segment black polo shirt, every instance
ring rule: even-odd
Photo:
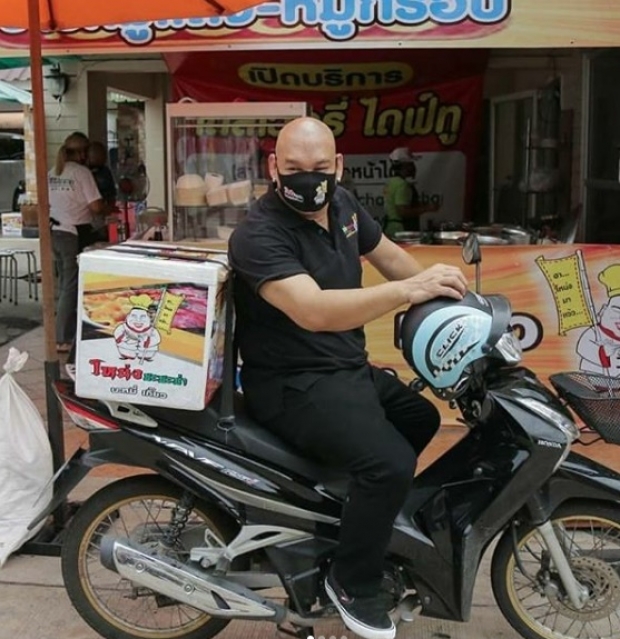
[[[347,190],[338,187],[329,208],[329,232],[313,221],[308,220],[285,205],[273,188],[252,206],[247,216],[233,233],[229,243],[230,262],[237,275],[236,290],[237,337],[243,364],[243,384],[255,385],[260,380],[283,376],[290,380],[297,375],[305,383],[320,373],[363,366],[367,360],[363,327],[339,332],[310,332],[297,325],[283,313],[264,300],[257,292],[264,283],[305,273],[313,278],[322,289],[353,289],[362,287],[362,268],[359,257],[375,249],[381,238],[381,227]]]

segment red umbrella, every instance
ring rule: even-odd
[[[234,13],[260,3],[256,0],[102,0],[97,1],[79,0],[1,0],[0,27],[25,28],[29,29],[33,107],[34,135],[42,281],[42,301],[45,336],[48,427],[56,469],[64,462],[64,448],[60,408],[53,395],[52,382],[58,378],[59,366],[55,348],[54,323],[54,303],[51,240],[49,225],[49,201],[47,177],[45,116],[43,93],[41,32],[127,22],[214,16],[229,13]]]
[[[27,28],[37,24],[41,30],[59,30],[136,21],[200,17],[204,17],[237,12],[260,2],[253,0],[109,0],[94,2],[70,0],[2,0],[2,10],[0,16],[1,26]]]

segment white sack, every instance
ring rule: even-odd
[[[29,356],[11,347],[4,369],[5,373],[0,380],[0,568],[9,555],[37,533],[45,522],[29,532],[27,525],[50,503],[53,491],[51,480],[53,473],[52,451],[42,417],[34,404],[13,378],[13,373],[21,370]]]

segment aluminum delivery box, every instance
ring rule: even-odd
[[[153,242],[130,242],[84,253],[79,257],[79,278],[76,392],[80,397],[189,410],[203,410],[221,383],[223,362],[225,311],[224,285],[228,272],[225,252]]]

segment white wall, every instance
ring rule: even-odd
[[[61,70],[70,76],[69,92],[58,102],[49,93],[45,92],[45,101],[47,140],[47,156],[48,168],[53,165],[59,147],[69,134],[79,129],[94,139],[106,142],[108,125],[107,118],[107,87],[123,91],[132,90],[135,95],[145,99],[147,168],[151,184],[151,191],[149,195],[149,205],[165,207],[166,199],[165,156],[165,105],[168,88],[166,75],[161,72],[166,69],[160,59],[118,61],[99,59],[80,62],[76,60],[60,61]],[[30,82],[15,82],[15,86],[29,90]]]
[[[64,95],[60,101],[55,99],[46,88],[44,79],[44,89],[46,124],[47,144],[46,160],[48,168],[52,166],[55,160],[58,149],[66,137],[71,133],[78,130],[84,130],[80,114],[80,89],[78,80],[80,71],[80,66],[78,62],[73,60],[69,60],[61,62],[61,70],[70,77],[68,92]],[[27,170],[27,178],[29,197],[34,200],[36,196],[36,181],[34,173]],[[29,80],[13,83],[16,87],[26,90],[31,90],[31,84]],[[31,157],[34,157],[34,149],[26,148],[26,154],[32,153]],[[26,133],[26,145],[31,145],[30,136]],[[43,67],[43,76],[47,74],[49,67]],[[28,125],[25,121],[24,125],[26,130]]]

